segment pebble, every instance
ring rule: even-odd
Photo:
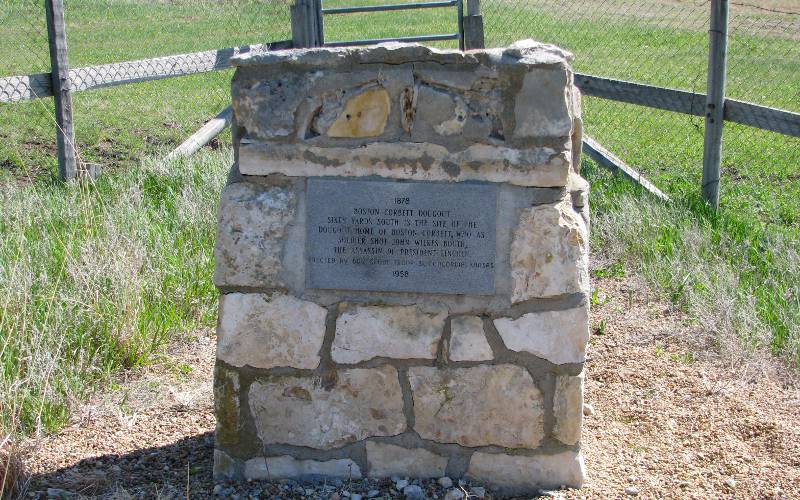
[[[629,496],[638,496],[639,492],[638,488],[637,488],[633,486],[628,486],[630,487],[625,488],[625,494]]]
[[[584,416],[593,416],[595,413],[595,411],[592,404],[586,403],[583,406],[583,412]]]
[[[362,496],[361,494],[351,493],[350,498],[350,500],[362,500]]]
[[[461,500],[465,497],[462,491],[454,488],[455,489],[451,489],[444,495],[444,500]]]
[[[724,483],[727,487],[731,489],[735,489],[736,487],[736,482],[734,478],[728,478]]]
[[[380,491],[378,490],[369,490],[367,494],[367,498],[373,498],[378,496],[379,494],[380,496]]]
[[[395,481],[395,486],[398,491],[403,491],[405,487],[409,485],[409,481],[404,479],[397,479],[399,480]]]
[[[438,479],[437,482],[441,487],[446,489],[452,487],[453,483],[452,479],[446,476],[445,476]]]
[[[218,496],[221,495],[221,494],[223,490],[223,486],[220,484],[218,484],[214,486],[213,490],[213,494]]]
[[[485,488],[481,487],[473,487],[470,492],[474,496],[479,499],[484,499],[486,495],[486,491]]]
[[[425,500],[425,495],[421,487],[417,485],[408,485],[403,488],[403,493],[406,500]]]

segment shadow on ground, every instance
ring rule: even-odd
[[[31,477],[27,491],[35,498],[71,497],[71,495],[125,498],[129,495],[138,498],[187,498],[187,482],[191,498],[202,498],[210,495],[212,487],[213,432],[207,432],[181,439],[173,443],[159,447],[142,448],[126,454],[108,454],[81,460],[73,465],[42,474],[36,474]]]

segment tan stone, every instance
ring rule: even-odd
[[[328,137],[355,138],[377,136],[383,133],[391,107],[389,94],[384,88],[366,90],[348,100],[343,110],[327,131]]]
[[[483,327],[483,321],[480,317],[474,316],[457,316],[451,319],[451,335],[448,347],[448,356],[451,361],[481,361],[493,359],[493,353],[491,348],[486,339]]]
[[[521,213],[518,225],[514,234],[511,248],[512,302],[517,303],[534,298],[547,297],[576,293],[588,293],[589,284],[588,269],[588,236],[583,219],[572,208],[571,200],[566,199],[557,203],[537,206],[525,210]]]
[[[324,388],[320,380],[309,377],[276,376],[252,382],[249,392],[249,405],[257,433],[264,444],[286,444],[323,449],[338,447],[369,437],[397,435],[405,431],[406,427],[401,390],[397,372],[393,367],[384,365],[378,368],[339,370],[334,387]]]
[[[234,293],[223,295],[220,300],[220,318],[217,334],[217,358],[229,364],[240,367],[245,365],[264,369],[282,366],[304,369],[315,369],[319,363],[319,354],[325,331],[326,309],[311,302],[305,301],[277,292],[270,295]]]
[[[410,449],[386,443],[368,441],[366,444],[367,460],[369,467],[369,476],[380,478],[395,476],[421,478],[441,477],[445,474],[448,458],[421,448]]]
[[[442,311],[437,314],[426,313],[416,306],[383,307],[367,306],[355,308],[340,315],[337,320],[335,337],[332,346],[332,359],[338,363],[356,363],[376,357],[383,357],[399,359],[434,359],[446,317],[446,312]]]
[[[573,488],[580,488],[585,480],[585,468],[582,456],[578,452],[567,451],[551,455],[517,456],[477,452],[472,455],[467,472],[468,477],[506,494],[529,495],[535,493],[542,489],[553,490],[565,486]]]
[[[246,480],[267,480],[324,477],[348,479],[360,479],[362,475],[359,467],[352,459],[335,459],[323,461],[311,460],[299,460],[289,456],[285,455],[274,457],[258,457],[246,461],[244,465],[244,475]]]
[[[241,142],[239,169],[244,175],[266,175],[278,173],[294,177],[333,176],[350,177],[376,176],[397,179],[463,181],[477,180],[491,182],[504,182],[520,186],[561,187],[566,185],[571,163],[571,152],[569,148],[558,150],[546,147],[532,148],[523,150],[482,144],[474,144],[461,151],[451,152],[444,146],[423,142],[375,142],[356,148],[310,146],[302,143],[289,145],[254,142]]]
[[[586,344],[589,338],[588,315],[588,306],[580,306],[566,310],[535,312],[522,315],[519,319],[499,318],[494,320],[495,326],[508,349],[519,352],[527,352],[550,361],[555,364],[574,363],[581,363],[585,361]]]
[[[579,376],[571,376],[565,375],[556,377],[554,400],[554,408],[555,422],[553,432],[555,438],[567,445],[575,445],[580,441],[582,420],[583,420],[583,388],[584,376],[582,372]]]
[[[220,213],[215,250],[214,282],[218,287],[233,286],[264,287],[281,287],[285,285],[282,278],[281,255],[287,228],[295,214],[295,193],[291,189],[280,187],[265,187],[249,183],[235,183],[226,186],[222,194]]]
[[[521,367],[506,364],[502,365],[480,365],[475,367],[442,369],[431,367],[413,367],[409,369],[409,378],[413,396],[415,417],[415,429],[422,438],[444,443],[457,443],[468,447],[495,445],[512,448],[536,448],[543,437],[544,427],[543,397],[529,373]]]

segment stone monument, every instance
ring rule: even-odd
[[[523,494],[562,486],[579,487],[585,478],[580,446],[584,360],[588,333],[588,184],[578,175],[581,140],[580,95],[572,83],[571,55],[556,47],[527,40],[502,49],[461,52],[403,43],[360,48],[317,48],[237,57],[233,85],[235,163],[222,196],[216,250],[215,282],[221,292],[215,384],[217,426],[214,471],[216,478],[241,479],[390,476],[471,478],[505,494]]]

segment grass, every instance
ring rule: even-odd
[[[732,355],[755,350],[772,351],[792,365],[800,366],[800,250],[797,241],[737,217],[735,212],[713,213],[697,200],[683,199],[670,204],[657,201],[628,182],[614,177],[591,161],[585,161],[584,174],[592,185],[592,245],[595,252],[611,263],[605,268],[595,271],[596,275],[619,276],[626,271],[642,276],[676,305],[696,319],[715,347]]]
[[[178,143],[229,102],[230,70],[75,94],[76,142],[84,162],[100,164],[106,173],[95,185],[62,185],[54,181],[52,99],[0,106],[0,430],[27,433],[55,430],[67,420],[71,404],[118,369],[149,362],[172,336],[214,323],[216,294],[210,282],[215,204],[231,155],[226,147],[165,167],[150,160]],[[721,349],[768,349],[799,364],[800,264],[800,148],[797,139],[734,125],[726,126],[721,213],[710,214],[698,200],[704,124],[697,118],[596,99],[584,99],[586,131],[644,173],[676,201],[670,205],[658,203],[586,162],[585,173],[593,184],[593,245],[612,262],[598,273],[616,277],[630,271],[643,276],[698,320]],[[575,70],[702,92],[705,86],[706,2],[651,1],[634,10],[623,0],[554,1],[483,0],[487,39],[492,46],[528,37],[565,46],[576,54]],[[207,0],[75,0],[68,3],[67,22],[72,67],[279,40],[289,38],[288,0],[220,2]],[[729,95],[798,111],[800,58],[797,39],[777,28],[774,15],[737,11],[734,5],[730,57]],[[41,1],[6,0],[0,8],[0,76],[48,70]],[[455,19],[451,8],[400,13],[335,16],[325,18],[328,41],[455,31]],[[374,3],[366,0],[328,0],[326,7]]]
[[[94,382],[102,381],[117,370],[147,363],[162,345],[178,334],[214,325],[217,293],[211,282],[213,245],[218,197],[231,159],[230,148],[206,152],[188,162],[181,160],[165,165],[149,161],[138,168],[105,176],[91,184],[68,184],[40,181],[29,183],[7,180],[0,185],[0,310],[0,432],[14,430],[25,433],[55,430],[67,421],[71,404],[85,395]]]

